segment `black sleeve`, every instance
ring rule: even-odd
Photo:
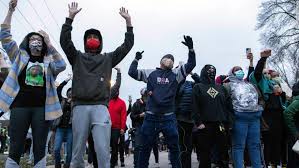
[[[137,120],[141,117],[139,117],[140,111],[140,107],[139,109],[137,103],[134,103],[132,108],[130,118],[131,116],[132,121],[136,121]]]
[[[191,76],[195,83],[200,83],[200,77],[197,73],[193,73],[193,75]]]
[[[262,79],[263,71],[267,58],[268,57],[261,57],[261,58],[258,62],[255,69],[254,74],[254,76],[257,82],[258,82]]]
[[[254,72],[255,68],[254,70],[254,67],[249,66],[248,72],[246,80],[249,82],[249,78],[252,72]]]
[[[132,111],[132,104],[130,102],[129,105],[127,112],[127,117]]]
[[[201,114],[200,107],[200,86],[198,84],[194,86],[192,93],[192,109],[193,107],[192,114],[193,112],[192,117],[196,126],[198,126],[204,122],[201,121],[200,114]]]
[[[116,50],[111,53],[112,55],[112,67],[115,67],[129,52],[132,48],[134,44],[134,40],[133,27],[127,27],[127,31],[125,35],[125,39],[123,44],[116,49]]]
[[[71,65],[73,65],[78,52],[77,51],[73,43],[71,38],[72,24],[73,20],[69,18],[66,18],[66,20],[62,27],[62,28],[60,36],[60,44],[63,50],[67,57],[67,58]]]
[[[63,87],[68,83],[67,81],[63,81],[57,88],[57,91],[58,97],[61,103],[62,97],[62,95],[61,95]]]
[[[225,94],[226,106],[228,118],[230,121],[232,120],[233,112],[234,111],[233,108],[232,100],[228,90],[223,86],[222,87],[222,88]]]

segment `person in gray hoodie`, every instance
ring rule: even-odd
[[[233,106],[234,114],[234,120],[232,130],[232,147],[233,163],[235,168],[243,168],[244,152],[245,145],[247,142],[247,147],[249,152],[252,168],[261,168],[261,157],[260,148],[261,144],[260,139],[260,121],[263,109],[263,108],[259,103],[259,92],[255,86],[244,79],[245,74],[242,68],[237,65],[230,70],[229,75],[229,82],[226,86],[231,96]],[[268,53],[263,52],[264,55]]]
[[[72,66],[73,72],[72,94],[73,104],[74,102],[73,110],[72,127],[74,139],[73,143],[72,168],[82,168],[85,166],[83,157],[85,149],[85,144],[90,132],[92,132],[95,150],[98,162],[98,167],[105,168],[110,168],[110,147],[111,125],[111,121],[108,109],[107,110],[110,94],[110,84],[112,69],[114,67],[127,55],[133,46],[134,40],[133,28],[131,22],[131,18],[128,12],[125,8],[121,8],[119,14],[126,20],[127,30],[123,44],[115,50],[109,53],[101,53],[103,45],[103,40],[100,31],[94,29],[90,29],[85,32],[84,39],[85,53],[82,52],[76,49],[71,39],[72,23],[77,13],[78,13],[82,10],[78,8],[78,3],[73,2],[69,6],[69,16],[66,20],[65,24],[63,24],[60,39],[61,46]]]

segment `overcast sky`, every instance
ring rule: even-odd
[[[135,45],[131,51],[127,56],[119,65],[123,72],[120,96],[127,101],[128,95],[132,95],[134,99],[139,98],[139,91],[145,84],[133,80],[127,74],[130,63],[134,59],[136,51],[144,50],[144,58],[139,62],[139,67],[144,68],[153,68],[157,67],[162,56],[169,53],[175,55],[175,64],[177,65],[179,61],[187,61],[188,48],[181,44],[184,35],[190,35],[194,41],[194,48],[196,52],[197,65],[194,71],[199,73],[204,64],[213,64],[217,69],[217,75],[226,74],[233,65],[240,65],[247,70],[248,64],[245,54],[245,48],[251,47],[257,61],[259,51],[264,48],[259,44],[259,32],[255,31],[256,20],[258,11],[261,1],[259,0],[108,0],[78,0],[79,6],[83,8],[74,20],[72,37],[77,49],[83,50],[83,35],[85,30],[91,28],[96,28],[100,30],[103,36],[104,52],[108,52],[113,50],[123,42],[126,29],[125,22],[118,12],[121,6],[128,8],[132,18],[132,23],[134,27],[135,41]],[[59,38],[61,27],[68,15],[68,9],[67,4],[72,1],[66,0],[46,0],[47,3],[54,16],[54,20],[45,4],[45,0],[19,0],[18,8],[31,24],[29,26],[25,20],[17,10],[13,18],[12,29],[13,38],[19,43],[26,34],[33,29],[36,30],[43,29],[50,34],[54,44],[59,50],[64,55],[59,45]],[[7,5],[10,0],[0,0],[0,18],[4,19],[7,9],[3,4],[3,2]],[[62,81],[66,74],[71,73],[71,69],[69,65],[67,71],[61,74],[58,80]],[[39,14],[40,18],[35,13],[29,2],[30,1]],[[115,71],[112,78],[115,79]],[[41,17],[44,23],[41,22]]]

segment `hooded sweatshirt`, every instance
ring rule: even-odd
[[[173,69],[166,69],[156,68],[156,70],[142,69],[137,69],[138,65],[138,61],[134,60],[131,64],[128,72],[131,77],[139,81],[143,81],[147,83],[147,91],[153,93],[148,97],[147,104],[147,110],[155,114],[162,115],[166,113],[175,113],[175,99],[176,93],[178,86],[181,82],[185,81],[187,75],[193,70],[196,65],[195,53],[193,50],[189,50],[189,57],[187,63],[183,65]]]
[[[45,43],[43,43],[42,57],[33,57],[30,52],[29,45],[29,37],[34,34],[39,34],[37,33],[31,33],[26,36],[18,48],[16,42],[12,38],[10,31],[10,25],[1,24],[1,29],[0,38],[3,47],[6,51],[12,63],[12,67],[0,91],[0,110],[5,112],[8,111],[13,102],[16,102],[18,107],[32,105],[41,107],[45,107],[45,120],[52,120],[57,118],[62,115],[62,112],[56,90],[55,83],[56,76],[66,68],[66,65],[60,54],[52,47],[47,47]]]
[[[123,44],[115,50],[109,53],[101,53],[103,45],[103,40],[100,32],[95,29],[91,29],[87,31],[84,36],[84,45],[86,42],[87,36],[90,34],[94,34],[98,36],[100,41],[100,45],[96,52],[89,52],[85,45],[85,53],[82,52],[76,49],[71,39],[72,23],[73,19],[67,18],[65,24],[63,24],[61,33],[60,38],[60,42],[61,46],[67,57],[69,61],[72,66],[73,72],[72,94],[74,103],[74,105],[108,105],[110,94],[110,84],[112,69],[114,67],[127,55],[133,46],[134,42],[134,36],[132,27],[127,27],[127,31],[125,35],[125,39]]]
[[[202,69],[200,77],[200,83],[199,83],[194,86],[192,95],[193,99],[193,113],[194,111],[193,117],[196,125],[198,126],[205,123],[210,122],[229,122],[230,115],[230,111],[232,110],[230,97],[227,92],[225,88],[221,85],[216,85],[215,83],[215,79],[211,80],[210,80],[208,76],[207,71],[211,65],[207,65]]]
[[[232,71],[234,70],[232,68],[229,73],[229,78],[230,82],[228,84],[228,89],[231,96],[234,111],[241,112],[255,112],[262,111],[263,107],[259,105],[259,96],[257,91],[254,85],[244,80],[240,80],[236,78]]]
[[[124,101],[118,97],[115,98],[110,100],[109,103],[109,111],[111,119],[112,125],[112,129],[121,129],[125,130],[126,126],[126,121],[127,115],[126,110],[126,106]]]

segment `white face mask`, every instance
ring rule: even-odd
[[[42,43],[42,42],[38,40],[34,40],[29,43],[29,47],[32,53],[33,52],[41,52],[42,50],[42,46],[43,48]]]
[[[173,67],[174,62],[170,59],[169,58],[165,58],[161,60],[161,64],[166,68],[168,69],[172,69]]]

